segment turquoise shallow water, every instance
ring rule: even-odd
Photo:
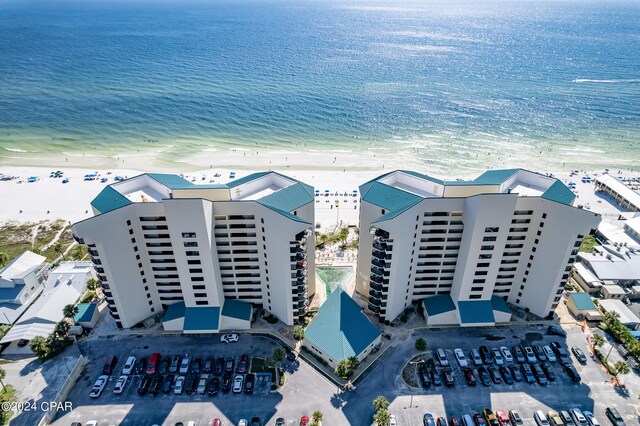
[[[316,267],[316,273],[326,287],[326,294],[327,298],[337,287],[343,288],[353,273],[353,267]]]
[[[200,154],[256,146],[264,150],[382,150],[388,156],[407,152],[427,167],[455,166],[470,169],[527,160],[538,166],[559,166],[564,160],[586,165],[632,166],[640,156],[640,3],[620,1],[415,1],[407,3],[309,2],[267,1],[262,2],[168,1],[155,3],[138,1],[93,2],[1,1],[0,6],[0,164],[11,164],[22,157],[92,151],[109,156],[133,149],[152,149],[159,162],[173,162]]]

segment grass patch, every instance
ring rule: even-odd
[[[402,376],[404,381],[409,385],[415,387],[421,387],[417,381],[417,363],[421,361],[425,361],[428,369],[434,367],[434,361],[428,355],[424,354],[420,354],[412,358],[405,366],[402,371]]]
[[[275,367],[269,366],[268,361],[262,358],[254,357],[251,361],[251,372],[256,373],[267,373],[271,375],[271,380],[272,384],[276,384],[276,376]]]
[[[586,235],[583,239],[579,249],[580,252],[593,253],[594,249],[598,244],[598,243],[594,237],[590,235]]]
[[[28,250],[33,252],[40,253],[50,261],[59,256],[52,246],[43,251],[43,248],[50,243],[61,229],[68,228],[62,233],[60,241],[64,250],[74,241],[69,228],[65,220],[57,220],[55,221],[45,221],[24,223],[14,222],[7,222],[0,226],[0,253],[5,253],[9,261]]]
[[[80,301],[79,303],[88,303],[92,301],[95,297],[96,295],[94,291],[89,291]]]
[[[6,402],[16,402],[16,392],[14,388],[10,385],[5,385],[5,391],[0,391],[0,405]],[[4,425],[8,424],[13,414],[11,411],[6,410],[2,409],[0,412],[0,425]]]

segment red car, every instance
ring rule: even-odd
[[[499,421],[501,426],[511,426],[511,422],[507,413],[505,410],[497,410],[495,413]]]
[[[310,421],[308,416],[302,416],[300,420],[300,426],[308,426]]]
[[[151,375],[155,373],[161,358],[159,353],[153,353],[151,356],[146,369],[146,373]]]
[[[449,425],[452,426],[461,426],[462,424],[459,418],[455,417],[451,417],[449,420]]]
[[[222,426],[222,421],[220,419],[216,418],[216,420],[215,418],[212,424],[214,426]]]

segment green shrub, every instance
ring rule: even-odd
[[[417,351],[423,352],[425,351],[427,347],[426,342],[423,338],[420,338],[416,340],[415,347]]]

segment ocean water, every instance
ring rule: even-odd
[[[82,152],[112,160],[134,149],[149,153],[160,166],[200,160],[213,163],[235,148],[287,153],[335,152],[355,158],[369,158],[375,166],[410,161],[415,168],[472,170],[509,165],[555,168],[566,166],[633,168],[640,158],[640,3],[636,1],[482,1],[413,1],[409,2],[307,1],[68,1],[0,0],[0,164],[20,163],[29,158],[59,160]]]

